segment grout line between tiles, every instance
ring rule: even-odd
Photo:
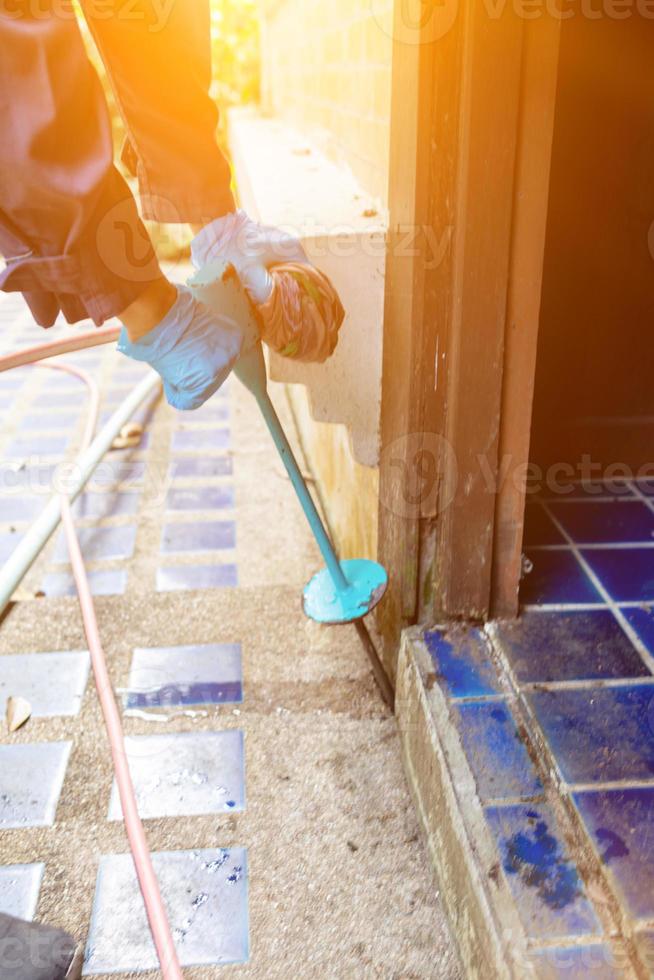
[[[591,567],[581,553],[579,548],[574,542],[568,533],[552,513],[550,508],[545,503],[541,505],[558,530],[569,543],[574,556],[589,580],[601,596],[619,624],[632,643],[635,648],[652,674],[654,674],[654,658],[631,625]]]

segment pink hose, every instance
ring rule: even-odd
[[[120,716],[112,688],[98,627],[93,600],[68,498],[62,494],[61,501],[62,520],[80,604],[98,694],[106,726],[127,834],[151,930],[164,980],[184,980],[177,955],[168,918],[152,863],[151,856],[137,804],[127,758]],[[99,393],[97,384],[86,372],[70,365],[43,364],[42,366],[67,372],[79,378],[88,386],[91,401],[83,439],[83,449],[90,443],[96,425],[99,405]]]
[[[120,332],[119,328],[105,327],[77,335],[73,338],[56,340],[33,346],[11,354],[0,356],[0,372],[39,361],[45,358],[109,343],[117,340]]]

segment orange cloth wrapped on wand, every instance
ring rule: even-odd
[[[262,339],[273,350],[282,356],[305,362],[324,362],[336,348],[339,330],[344,320],[345,312],[337,293],[327,276],[311,265],[291,262],[273,265],[269,270],[274,284],[272,293],[267,301],[257,306]]]

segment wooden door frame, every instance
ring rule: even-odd
[[[526,486],[520,478],[528,459],[556,87],[560,21],[546,17],[526,21],[509,5],[496,17],[479,0],[461,0],[451,28],[433,41],[433,23],[425,22],[423,43],[407,43],[402,17],[406,0],[396,0],[389,198],[390,211],[383,363],[379,532],[379,555],[390,572],[391,586],[377,618],[387,668],[393,676],[400,630],[410,623],[516,615]],[[434,242],[445,243],[433,263]],[[410,232],[413,248],[405,247]]]

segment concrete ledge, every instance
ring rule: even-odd
[[[250,110],[233,110],[229,116],[230,145],[243,208],[263,222],[285,228],[301,239],[311,259],[333,280],[347,311],[336,352],[324,365],[301,364],[274,354],[270,355],[270,375],[273,380],[306,386],[313,418],[318,422],[339,423],[347,427],[355,462],[371,468],[379,464],[384,285],[387,219],[376,202],[361,189],[347,169],[331,162],[301,134],[277,119],[267,118]]]
[[[498,653],[483,630],[454,625],[427,631],[414,627],[403,634],[397,671],[396,710],[406,774],[441,889],[441,895],[467,976],[474,978],[577,980],[587,977],[633,980],[651,976],[644,965],[646,957],[622,926],[616,904],[587,839],[571,819],[554,778],[552,760],[542,746]],[[460,710],[480,709],[501,713],[503,725],[515,724],[514,735],[509,734],[505,752],[499,751],[484,727],[466,729]],[[568,919],[564,904],[548,903],[551,887],[565,880],[576,881],[570,892],[571,909],[577,901],[584,903],[586,923],[583,927],[576,911]],[[526,753],[521,766],[535,774],[536,782],[515,797],[510,778],[517,769],[512,747],[519,742]],[[497,814],[503,822],[520,810],[531,820],[508,839],[497,832]],[[525,851],[516,865],[516,840]],[[468,731],[465,749],[461,732]]]
[[[431,659],[422,642],[421,631],[416,628],[405,631],[402,639],[397,673],[396,710],[407,777],[440,884],[441,894],[467,976],[481,980],[536,977],[528,958],[526,939],[510,893],[499,872],[497,853],[486,824],[471,773],[457,732],[449,717],[447,702],[435,680]]]

